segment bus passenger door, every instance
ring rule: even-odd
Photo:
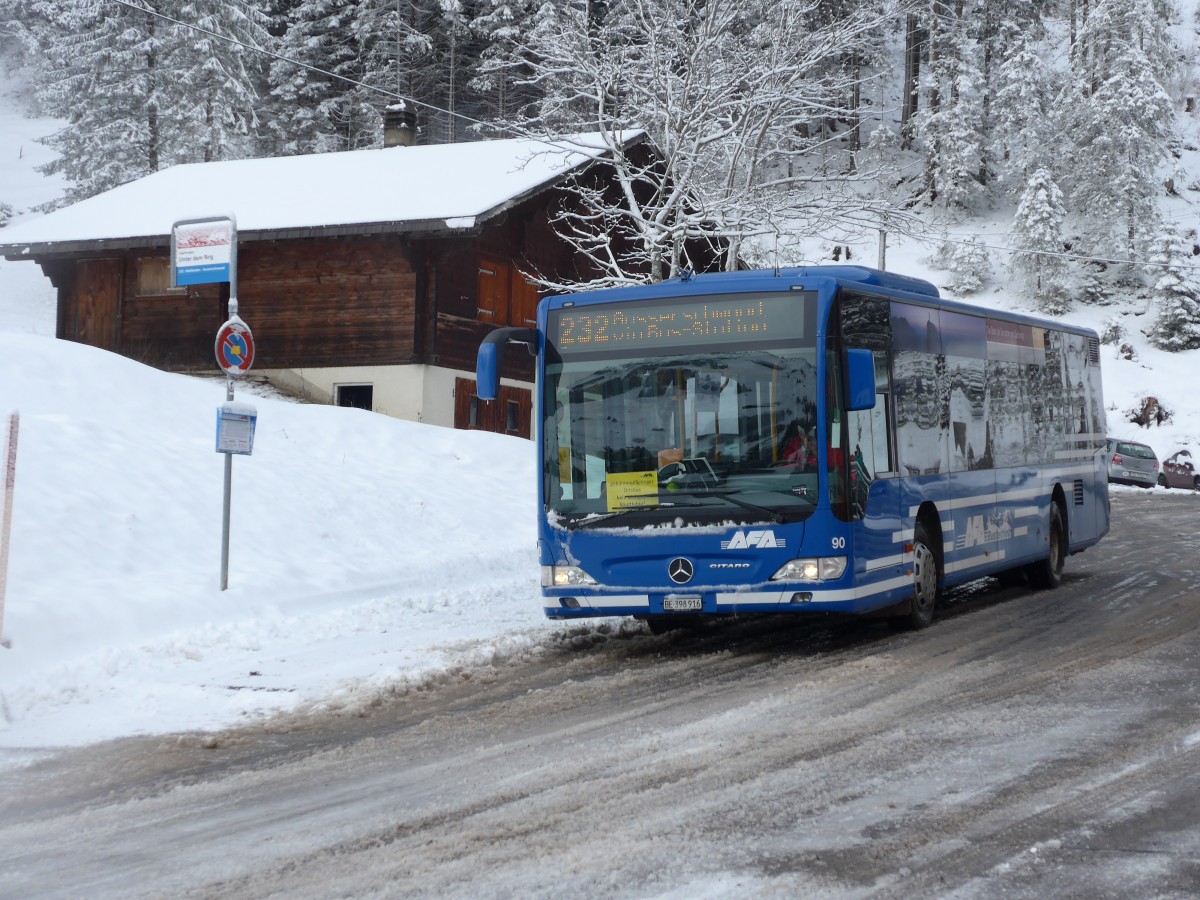
[[[856,580],[861,583],[893,576],[902,564],[902,549],[899,480],[897,476],[893,404],[887,350],[874,349],[876,392],[874,408],[847,412],[846,449],[849,473],[850,513],[853,524]]]

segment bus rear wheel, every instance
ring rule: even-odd
[[[932,623],[939,597],[940,569],[937,555],[933,544],[923,523],[917,523],[914,531],[913,550],[913,591],[908,603],[907,612],[892,619],[891,624],[896,628],[917,630],[927,627]]]
[[[1030,584],[1038,589],[1055,589],[1061,584],[1067,545],[1064,519],[1059,502],[1051,501],[1048,538],[1049,550],[1045,558],[1029,565],[1026,571]]]

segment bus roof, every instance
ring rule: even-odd
[[[744,280],[758,280],[826,278],[844,282],[853,282],[889,290],[922,295],[935,299],[940,297],[938,287],[926,280],[863,266],[840,265],[791,267],[774,270],[756,270],[727,273],[715,273],[693,276],[693,280],[701,280],[709,288],[716,287],[727,278],[732,285]],[[673,279],[677,284],[681,279]]]
[[[919,303],[923,301],[944,309],[1095,336],[1095,332],[1088,328],[1033,315],[976,306],[966,302],[942,297],[936,285],[926,280],[863,266],[829,265],[707,273],[678,277],[660,283],[602,289],[571,294],[553,295],[547,298],[549,308],[664,297],[668,294],[678,296],[700,295],[727,292],[778,291],[794,287],[803,290],[805,281],[817,279],[833,281],[842,284],[852,283],[906,295]]]
[[[553,305],[630,300],[662,295],[667,292],[678,295],[703,294],[726,291],[741,292],[760,290],[777,291],[805,280],[817,278],[856,283],[888,290],[914,294],[935,300],[941,298],[937,287],[925,280],[861,266],[811,266],[709,273],[677,277],[660,283],[603,289],[553,297]]]

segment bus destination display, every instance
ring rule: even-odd
[[[570,354],[608,351],[645,350],[755,342],[779,343],[804,339],[812,293],[797,293],[775,295],[740,295],[650,303],[630,302],[550,310],[550,338],[562,354]]]

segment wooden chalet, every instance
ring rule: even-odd
[[[561,183],[573,173],[592,168],[603,179],[603,146],[598,139],[554,146],[526,140],[411,146],[286,158],[216,162],[172,167],[43,217],[0,230],[0,252],[6,259],[36,261],[58,290],[57,334],[173,371],[217,373],[213,340],[227,316],[229,285],[171,287],[169,240],[174,221],[232,213],[238,228],[237,291],[240,315],[254,331],[257,353],[251,374],[313,401],[363,407],[394,416],[448,426],[530,435],[533,367],[527,354],[507,353],[502,392],[495,402],[478,402],[474,390],[475,355],[482,337],[497,325],[532,323],[540,291],[523,273],[537,270],[563,279],[581,277],[576,256],[548,222],[559,203],[571,202]],[[633,133],[626,146],[639,145],[641,133]]]

